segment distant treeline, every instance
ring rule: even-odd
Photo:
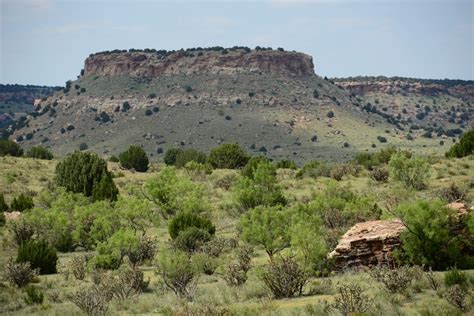
[[[212,47],[202,48],[202,47],[182,49],[178,50],[159,50],[147,48],[143,49],[136,49],[132,48],[127,50],[114,49],[116,50],[105,51],[94,53],[89,55],[89,57],[96,55],[105,55],[117,53],[130,53],[135,52],[152,53],[163,56],[168,56],[175,53],[180,52],[185,52],[189,53],[198,52],[211,51],[220,52],[224,54],[232,51],[242,50],[248,53],[253,49],[245,46],[235,46],[226,48],[219,46],[214,46]],[[256,46],[254,50],[257,51],[271,51],[274,49],[271,47],[266,47]],[[284,51],[283,47],[276,50]]]
[[[62,87],[52,86],[45,86],[31,85],[9,84],[0,84],[0,93],[11,92],[31,92],[43,94],[48,94],[54,91],[62,89],[60,88]]]
[[[460,85],[474,85],[474,80],[446,79],[425,79],[404,77],[400,77],[394,76],[396,77],[376,76],[354,76],[356,77],[338,78],[332,78],[332,80],[336,82],[359,81],[401,81],[409,83],[435,84],[443,85],[447,88]]]

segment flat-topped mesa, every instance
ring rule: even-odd
[[[128,75],[138,77],[156,77],[164,75],[211,73],[230,73],[250,71],[280,74],[287,76],[305,76],[314,75],[314,67],[312,57],[303,53],[274,50],[257,51],[240,49],[231,51],[215,51],[203,50],[190,52],[186,51],[178,51],[164,54],[159,52],[140,51],[91,54],[85,61],[84,76],[105,76]]]

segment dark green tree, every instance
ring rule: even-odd
[[[34,207],[34,203],[32,198],[28,196],[27,196],[22,193],[18,197],[14,198],[10,206],[11,210],[21,212],[26,210],[31,209]]]
[[[171,148],[167,150],[164,157],[164,161],[166,165],[175,165],[176,163],[177,157],[183,150],[179,148]]]
[[[28,150],[26,154],[27,157],[31,158],[40,159],[49,160],[53,159],[53,155],[47,148],[40,146],[36,146],[38,147],[33,147]]]
[[[59,186],[65,187],[67,191],[84,194],[86,196],[92,196],[94,191],[94,185],[100,183],[102,177],[107,176],[112,177],[107,169],[107,162],[94,153],[76,151],[68,156],[57,165],[56,170],[56,181]],[[114,189],[108,188],[112,191]]]
[[[189,228],[194,227],[205,230],[211,235],[215,235],[215,227],[210,220],[201,216],[187,212],[180,212],[171,220],[168,226],[168,230],[171,237],[173,239],[177,238],[181,231],[183,231]]]
[[[202,164],[206,163],[207,159],[207,157],[205,153],[201,151],[194,149],[190,148],[190,149],[181,150],[177,153],[175,163],[174,165],[178,168],[181,168],[185,166],[187,162],[194,161],[201,164]]]
[[[47,242],[43,241],[37,241],[31,240],[21,244],[18,249],[17,262],[30,262],[31,268],[34,269],[39,269],[39,274],[56,274],[56,266],[58,258],[55,248],[49,246]]]
[[[149,160],[144,150],[140,147],[135,145],[131,145],[127,151],[123,152],[119,155],[119,158],[121,166],[127,169],[134,169],[139,172],[146,172],[148,169]]]
[[[100,181],[94,185],[93,189],[92,200],[94,201],[105,200],[116,201],[119,192],[110,174],[108,173],[101,177]]]
[[[23,155],[23,149],[16,143],[10,140],[6,139],[0,139],[0,156],[5,156],[9,155],[10,156],[19,157]]]
[[[209,162],[214,168],[225,169],[239,169],[245,166],[249,159],[248,155],[245,152],[238,144],[223,144],[213,149],[210,154],[209,158]]]
[[[446,154],[446,157],[457,158],[468,156],[474,153],[474,129],[472,129],[466,133],[462,136],[457,144],[454,144]]]

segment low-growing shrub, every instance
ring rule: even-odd
[[[239,169],[243,167],[247,162],[249,158],[242,148],[237,144],[223,144],[218,147],[214,148],[211,152],[209,156],[209,162],[214,168],[223,169]]]
[[[456,268],[452,268],[445,273],[444,278],[444,283],[447,288],[457,285],[466,290],[469,286],[469,280],[467,274],[462,271]]]
[[[53,159],[53,155],[47,148],[40,146],[36,146],[38,147],[33,147],[27,151],[26,156],[30,158],[40,159],[49,160]]]
[[[457,202],[465,201],[467,198],[467,193],[465,189],[461,188],[454,183],[452,183],[449,187],[443,188],[439,190],[438,195],[440,198],[450,203]]]
[[[457,284],[455,284],[447,289],[445,296],[446,300],[452,305],[464,312],[468,311],[470,308],[469,304],[466,301],[467,292],[464,288]]]
[[[344,315],[364,313],[368,311],[372,307],[373,303],[369,297],[362,292],[364,292],[363,288],[359,285],[355,283],[349,283],[345,284],[340,284],[337,288],[338,293],[333,304],[329,305],[331,309],[337,310]]]
[[[41,304],[42,304],[44,299],[44,295],[41,290],[37,287],[33,285],[29,285],[26,289],[25,292],[26,294],[25,301],[28,305]]]
[[[34,207],[34,203],[32,198],[22,193],[18,196],[19,197],[14,198],[9,208],[13,211],[17,211],[22,212],[26,210],[32,209]]]
[[[273,260],[265,267],[261,277],[265,285],[272,293],[275,298],[289,298],[295,295],[301,295],[303,291],[303,288],[308,279],[307,275],[297,262],[297,261],[290,257],[281,257]]]
[[[138,146],[132,145],[129,149],[119,155],[119,158],[121,166],[127,169],[133,169],[139,172],[146,172],[148,169],[149,160],[145,152],[142,148]]]
[[[423,190],[426,186],[426,181],[429,174],[429,164],[423,158],[417,157],[409,157],[403,152],[398,152],[392,156],[389,163],[390,171],[390,175],[396,180],[401,182],[407,187],[412,188],[418,190]]]
[[[189,162],[193,161],[200,164],[205,164],[207,160],[207,157],[205,153],[201,151],[194,149],[190,148],[190,149],[181,150],[177,152],[174,165],[178,168],[182,168],[183,167]]]
[[[207,231],[210,235],[214,235],[215,231],[215,227],[210,220],[205,218],[198,215],[187,212],[180,212],[170,221],[168,227],[168,231],[172,239],[177,238],[181,231],[183,231],[189,228],[193,227]]]
[[[35,231],[34,232],[34,227],[29,223],[28,223],[22,219],[10,222],[9,229],[13,235],[13,238],[16,244],[19,245],[31,239]]]
[[[192,301],[196,288],[199,274],[198,270],[186,253],[178,251],[162,251],[158,258],[158,263],[157,272],[161,277],[166,287],[173,291],[178,298]]]
[[[94,285],[92,287],[80,289],[73,293],[70,299],[75,305],[79,307],[82,311],[88,315],[106,315],[108,308],[108,304],[111,298],[107,296],[107,295],[100,286]]]
[[[244,167],[241,172],[243,176],[253,179],[254,178],[254,174],[259,164],[262,163],[268,162],[268,159],[262,156],[252,156]]]
[[[37,270],[31,268],[31,264],[28,262],[16,262],[10,259],[4,267],[3,275],[4,279],[14,286],[20,288],[25,286],[30,283],[37,274]]]
[[[16,142],[6,139],[0,139],[0,157],[3,156],[10,156],[19,157],[23,155],[23,150]]]
[[[369,174],[370,178],[378,182],[387,182],[389,177],[389,171],[384,167],[373,167]]]
[[[348,175],[357,176],[358,170],[358,169],[355,165],[349,164],[342,164],[335,166],[331,169],[330,173],[330,177],[338,181],[342,180],[342,177]]]
[[[236,249],[236,259],[228,265],[224,275],[224,279],[229,286],[239,286],[244,284],[247,280],[247,274],[251,267],[251,260],[254,253],[254,249],[248,245],[244,245]]]
[[[173,241],[174,246],[178,249],[186,252],[191,253],[198,251],[201,247],[211,239],[211,235],[207,230],[192,226],[180,231],[178,235]]]
[[[392,293],[402,293],[406,291],[414,279],[414,275],[413,270],[407,266],[403,266],[398,268],[392,269],[385,267],[374,267],[370,272],[371,277],[379,282],[383,283],[386,288]]]
[[[85,256],[74,256],[69,265],[69,267],[70,271],[77,280],[84,280],[84,279],[86,275],[87,268],[86,263],[87,265],[87,260]]]
[[[56,274],[56,266],[58,258],[55,248],[49,246],[47,242],[43,241],[36,241],[30,240],[20,244],[18,249],[17,262],[30,262],[32,269],[38,269],[40,274]]]

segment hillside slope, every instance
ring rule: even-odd
[[[419,150],[428,153],[445,151],[439,139],[422,138],[414,132],[415,142],[405,137],[410,129],[364,109],[366,97],[360,96],[316,75],[311,57],[305,54],[278,50],[253,50],[238,47],[230,49],[194,49],[172,52],[149,50],[116,51],[93,54],[88,57],[78,80],[67,83],[64,90],[56,93],[40,103],[41,116],[30,116],[26,127],[16,132],[13,137],[27,147],[40,144],[50,147],[56,154],[63,155],[81,146],[105,155],[118,154],[131,144],[140,144],[150,155],[160,157],[169,147],[193,147],[207,151],[221,143],[238,142],[250,152],[263,154],[275,159],[288,158],[303,161],[314,159],[347,160],[357,152],[382,146],[393,145]]]

